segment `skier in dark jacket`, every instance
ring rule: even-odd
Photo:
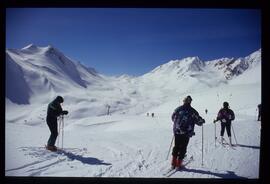
[[[232,145],[231,138],[231,121],[235,119],[235,116],[233,111],[229,108],[229,104],[228,102],[224,102],[223,104],[223,108],[219,110],[216,120],[214,120],[214,123],[218,122],[216,121],[221,121],[221,134],[220,132],[221,140],[222,145],[223,143],[224,138],[223,137],[225,129],[226,127],[227,134],[229,138],[229,142],[231,146]]]
[[[258,107],[258,117],[257,121],[261,121],[261,104],[259,104]]]
[[[172,160],[171,164],[173,170],[175,168],[179,168],[182,166],[182,162],[185,156],[190,137],[194,136],[195,135],[194,128],[195,124],[201,126],[205,121],[194,108],[191,107],[191,103],[192,99],[189,95],[183,101],[183,105],[176,108],[171,117],[173,122],[174,122],[173,129],[175,140],[175,144],[173,148],[172,155]]]
[[[46,148],[49,150],[53,151],[57,151],[55,144],[58,135],[57,124],[57,117],[61,115],[65,115],[68,114],[68,111],[62,110],[61,103],[65,102],[64,101],[63,97],[59,96],[57,96],[56,99],[49,103],[47,110],[47,114],[46,121],[51,133],[51,134],[48,140]]]

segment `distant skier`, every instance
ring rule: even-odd
[[[154,117],[154,113],[152,113],[151,116]]]
[[[208,112],[208,110],[206,108],[205,111],[206,115]]]
[[[195,124],[201,126],[205,121],[194,108],[191,107],[191,103],[192,99],[190,96],[186,96],[183,101],[183,105],[176,108],[171,117],[173,122],[174,122],[173,129],[175,140],[175,144],[173,148],[172,155],[172,160],[171,164],[173,170],[175,168],[179,168],[182,166],[182,162],[184,158],[186,153],[189,140],[194,134],[195,136],[194,128]]]
[[[63,97],[59,96],[58,96],[50,103],[49,104],[47,110],[47,116],[46,121],[51,133],[51,134],[48,140],[46,148],[51,151],[57,151],[57,147],[55,145],[56,140],[58,135],[57,124],[57,117],[61,115],[65,115],[68,114],[68,111],[64,110],[63,112],[61,105],[64,101]]]
[[[228,102],[224,102],[223,104],[223,108],[219,110],[216,120],[214,120],[214,123],[218,122],[216,121],[221,121],[221,134],[220,132],[221,140],[222,145],[223,143],[224,137],[223,139],[225,129],[226,127],[226,131],[229,138],[229,142],[231,146],[232,145],[231,136],[231,120],[232,122],[235,118],[234,112],[229,108],[229,104]]]
[[[107,111],[107,115],[110,115],[110,105],[107,105],[107,109],[108,107]]]
[[[258,107],[258,117],[257,121],[261,121],[261,104],[259,104]]]

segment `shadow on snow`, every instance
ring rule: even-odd
[[[236,175],[233,171],[225,171],[228,173],[217,173],[209,171],[202,170],[198,169],[194,169],[184,168],[181,171],[196,173],[202,174],[211,175],[221,178],[225,178],[229,179],[230,177],[230,179],[234,178],[241,179],[249,179],[247,178]]]
[[[237,144],[237,146],[246,148],[259,149],[260,149],[260,146],[253,146],[240,144]]]
[[[80,155],[77,155],[71,152],[68,152],[63,150],[59,152],[63,154],[66,156],[70,159],[72,160],[76,160],[82,162],[83,164],[96,165],[113,165],[110,163],[106,163],[102,160],[96,159],[98,158],[88,157],[84,157]]]
[[[83,157],[82,155],[78,155],[72,152],[78,152],[78,150],[81,154],[83,151],[83,150],[76,148],[64,148],[64,150],[60,149],[56,152],[51,152],[45,149],[47,148],[43,147],[20,147],[19,150],[25,152],[25,155],[32,156],[30,157],[42,158],[37,162],[41,162],[49,160],[54,159],[57,155],[62,154],[62,155],[67,157],[72,160],[77,160],[85,164],[94,165],[113,165],[109,163],[106,163],[102,160],[96,159],[98,158],[88,157]]]

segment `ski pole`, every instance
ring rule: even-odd
[[[202,167],[203,165],[203,124],[202,126]]]
[[[60,135],[58,134],[60,134],[61,126],[61,122],[60,118],[57,119],[59,120],[58,127],[58,132],[57,143],[57,147],[59,147],[59,139]]]
[[[63,115],[61,116],[62,122],[62,147],[61,147],[63,150],[64,140],[64,116]]]
[[[174,137],[174,135],[173,135],[169,149],[166,159],[167,160],[168,160],[169,154],[173,143]]]
[[[215,148],[216,146],[216,138],[217,140],[216,131],[216,123],[214,123],[215,125],[214,124],[215,132]]]
[[[257,107],[255,113],[255,114],[254,118],[255,116],[255,122],[257,119]]]
[[[238,145],[237,141],[233,127],[232,123],[231,125],[233,132],[236,144],[237,145]]]

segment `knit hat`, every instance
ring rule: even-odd
[[[191,96],[188,95],[188,96],[184,98],[183,102],[186,104],[186,103],[190,104],[192,100]]]

